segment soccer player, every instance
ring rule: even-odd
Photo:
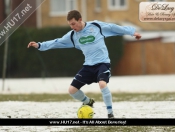
[[[104,39],[105,37],[121,35],[128,35],[135,36],[136,39],[140,39],[141,35],[135,31],[134,27],[126,26],[120,26],[112,23],[108,23],[100,21],[95,20],[95,21],[84,22],[81,15],[79,11],[75,10],[71,10],[73,11],[68,12],[67,19],[68,23],[72,30],[70,31],[61,38],[58,38],[53,40],[42,42],[37,43],[32,41],[28,44],[28,48],[32,46],[36,48],[41,51],[58,48],[76,48],[82,51],[85,57],[85,61],[82,68],[75,76],[69,88],[69,94],[75,99],[83,102],[83,105],[88,105],[92,107],[95,101],[91,98],[87,97],[80,88],[86,84],[98,83],[101,91],[104,102],[106,106],[108,118],[114,118],[112,106],[112,96],[107,84],[111,75],[110,70],[110,59],[108,53],[107,47],[106,47]]]

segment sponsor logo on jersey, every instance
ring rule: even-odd
[[[83,44],[87,43],[88,42],[92,42],[96,39],[95,38],[94,36],[88,36],[86,37],[81,37],[79,40],[80,43]]]

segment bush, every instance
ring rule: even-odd
[[[28,43],[31,41],[41,42],[61,37],[69,31],[71,29],[68,27],[49,27],[41,29],[24,28],[20,28],[13,33],[10,37],[9,40],[8,53],[7,74],[6,76],[11,78],[16,77],[55,77],[74,76],[82,66],[84,62],[84,57],[81,51],[74,48],[66,49],[55,49],[42,52],[41,52],[34,48],[27,48]],[[111,59],[112,67],[114,67],[122,55],[123,51],[123,41],[122,37],[116,36],[118,37],[113,37],[107,38],[105,39],[107,47],[109,51],[109,54]],[[3,62],[4,46],[4,44],[0,46],[0,61]],[[3,69],[2,68],[3,64],[1,62],[0,67],[0,69]],[[2,70],[1,70],[0,70],[0,74],[2,75]]]

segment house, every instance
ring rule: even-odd
[[[28,26],[39,28],[53,26],[68,26],[66,18],[67,12],[73,9],[79,10],[81,13],[84,21],[98,20],[108,22],[116,23],[123,26],[128,25],[135,27],[138,32],[142,34],[142,39],[139,41],[135,41],[135,39],[129,36],[124,36],[125,42],[124,48],[125,46],[124,54],[120,61],[113,70],[114,75],[130,75],[153,74],[170,74],[175,73],[175,26],[174,22],[141,22],[139,19],[139,6],[140,2],[174,2],[174,0],[44,0],[44,2],[41,0],[36,0],[36,3],[42,3],[32,15],[25,21],[23,25]],[[15,0],[12,5],[14,9],[23,0]],[[0,20],[2,20],[2,16],[0,14]],[[0,10],[3,10],[3,6],[1,9]]]
[[[175,31],[140,31],[142,35],[142,39],[139,41],[137,41],[128,36],[124,36],[126,43],[125,41],[124,48],[124,53],[122,57],[116,66],[114,70],[113,68],[113,73],[116,75],[138,75],[159,74],[174,74],[175,72]]]
[[[20,6],[23,2],[23,0],[14,0],[16,1],[10,0],[1,0],[0,3],[0,23],[2,23],[7,17],[10,12],[10,14],[12,13],[17,9],[19,11],[18,14],[14,14],[14,16],[11,16],[11,19],[13,19],[8,21],[19,21],[22,17],[20,13],[23,11],[21,10],[24,10],[25,6],[24,9],[21,5],[21,8]],[[26,21],[23,22],[21,26],[36,27],[37,27],[37,17],[36,13],[39,11],[34,11],[28,18]],[[35,4],[36,3],[37,3],[38,0],[36,0]]]
[[[119,23],[120,24],[125,24],[129,23],[133,25],[137,25],[137,27],[139,27],[143,30],[175,30],[175,25],[173,22],[165,23],[160,23],[155,22],[153,23],[141,22],[139,19],[139,6],[140,2],[155,1],[164,1],[166,0],[112,0],[61,0],[45,0],[42,5],[40,9],[41,27],[50,26],[67,26],[66,16],[68,11],[75,9],[79,10],[82,14],[83,19],[84,21],[99,20],[107,22]],[[167,0],[165,1],[167,2],[175,2],[172,0]]]
[[[77,9],[81,12],[84,21],[99,20],[107,22],[117,23],[124,26],[127,25],[134,26],[138,32],[142,33],[142,39],[139,41],[135,41],[135,39],[129,36],[124,36],[125,40],[124,50],[124,54],[120,61],[113,70],[113,75],[131,75],[154,74],[170,74],[175,73],[175,26],[174,22],[141,22],[139,19],[139,6],[140,2],[153,2],[151,1],[160,2],[175,2],[172,0],[112,0],[58,0],[46,0],[41,7],[41,20],[40,27],[53,26],[67,26],[66,16],[68,11],[73,9]]]
[[[0,2],[0,24],[5,18],[5,2],[2,0]]]

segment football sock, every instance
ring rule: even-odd
[[[88,104],[89,102],[89,97],[88,97],[80,90],[79,89],[76,93],[72,94],[69,95],[73,97],[73,98],[78,100],[84,103],[84,104]]]
[[[107,109],[108,113],[108,114],[113,113],[112,106],[112,96],[110,91],[108,87],[104,87],[106,88],[101,89],[103,99]]]

